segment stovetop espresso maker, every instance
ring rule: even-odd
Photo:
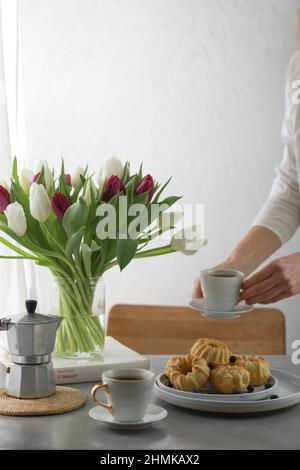
[[[54,370],[53,372],[52,353],[54,349],[56,332],[63,318],[40,314],[35,312],[37,305],[37,300],[27,300],[25,303],[27,312],[25,314],[16,316],[9,319],[4,318],[0,319],[0,331],[7,331],[8,347],[11,362],[6,371],[6,383],[5,385],[6,393],[10,396],[27,399],[48,397],[55,393]]]

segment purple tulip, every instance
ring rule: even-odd
[[[66,196],[59,192],[55,192],[51,199],[51,205],[54,212],[58,217],[59,219],[63,219],[65,213],[72,203],[70,197]]]
[[[135,194],[136,196],[142,194],[146,192],[148,192],[148,201],[150,201],[153,195],[154,189],[154,182],[152,176],[149,174],[144,177],[143,177],[141,181],[138,185],[135,190]]]
[[[32,182],[36,182],[40,175],[40,172],[38,172],[33,176],[32,181]]]
[[[67,185],[71,187],[72,185],[71,179],[71,175],[69,174],[65,174],[65,180]]]
[[[0,185],[0,213],[2,213],[5,211],[7,207],[10,203],[10,195],[6,188]]]
[[[125,187],[123,182],[118,176],[114,175],[111,175],[106,182],[102,197],[103,201],[107,202],[111,199],[117,194],[121,192],[125,193]]]

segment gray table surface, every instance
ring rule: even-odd
[[[85,392],[88,398],[87,404],[81,409],[71,413],[63,415],[44,417],[12,417],[0,416],[0,449],[93,449],[98,450],[125,449],[129,450],[140,449],[248,449],[300,449],[300,404],[287,409],[268,413],[242,414],[238,415],[212,414],[184,409],[173,406],[153,397],[152,402],[166,408],[169,413],[167,418],[154,426],[134,432],[114,430],[102,424],[98,424],[88,416],[88,410],[96,404],[89,398],[89,392],[93,384],[76,384],[75,387],[79,388]],[[270,356],[271,365],[275,368],[281,368],[300,375],[300,366],[294,366],[288,356]],[[162,370],[168,356],[149,356],[152,371],[159,374]]]

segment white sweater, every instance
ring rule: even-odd
[[[300,184],[300,79],[300,52],[296,52],[292,57],[288,66],[286,92],[286,99],[285,114],[281,133],[284,146],[283,159],[276,169],[276,174],[269,197],[255,219],[252,225],[259,225],[268,228],[278,235],[283,243],[289,240],[293,235],[300,224],[300,194],[299,190]]]

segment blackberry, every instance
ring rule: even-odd
[[[238,358],[236,357],[238,356],[232,355],[231,355],[229,359],[230,363],[235,363]]]
[[[208,362],[207,364],[210,370],[211,369],[212,370],[216,368],[216,364],[213,362]]]
[[[269,388],[273,387],[274,384],[272,383],[274,382],[268,381],[265,383],[265,389],[269,389]]]

